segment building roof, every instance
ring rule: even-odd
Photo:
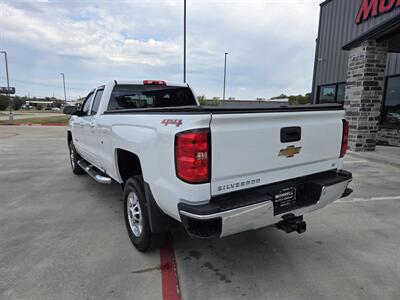
[[[287,103],[289,102],[289,98],[280,98],[276,99],[270,99],[264,101],[266,102],[278,102]]]
[[[26,103],[29,104],[53,104],[53,101],[48,101],[32,100],[27,100]]]
[[[320,3],[320,5],[321,7],[335,0],[325,0],[324,2]]]

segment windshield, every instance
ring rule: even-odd
[[[188,87],[172,87],[152,85],[116,85],[113,90],[108,107],[108,111],[126,109],[151,108],[173,107],[197,105],[194,95]]]

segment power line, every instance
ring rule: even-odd
[[[42,83],[31,81],[29,81],[17,79],[12,78],[12,81],[28,84],[41,86],[55,88],[60,88],[60,85],[54,85],[50,84]],[[85,88],[69,87],[68,88],[68,89],[81,91],[86,90]],[[4,76],[0,76],[1,79],[5,79],[5,77]]]

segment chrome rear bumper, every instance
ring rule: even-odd
[[[253,230],[273,225],[283,220],[283,216],[290,214],[296,216],[301,216],[307,213],[317,210],[342,197],[352,179],[351,173],[342,171],[340,174],[341,180],[334,180],[333,183],[326,180],[326,185],[320,186],[320,191],[319,198],[311,204],[282,213],[276,214],[274,212],[273,196],[264,195],[260,202],[231,209],[222,210],[218,212],[208,213],[211,209],[203,205],[203,207],[195,207],[182,204],[178,205],[181,219],[186,229],[190,235],[200,238],[223,237],[250,230]],[[249,198],[255,196],[249,193]],[[241,201],[245,196],[241,195]],[[267,188],[272,189],[273,185]],[[229,195],[226,196],[229,201]]]

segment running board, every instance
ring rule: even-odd
[[[79,160],[77,163],[85,172],[97,182],[103,184],[111,184],[112,181],[110,177],[105,176],[100,172],[92,165],[90,165],[84,161],[83,160]]]

